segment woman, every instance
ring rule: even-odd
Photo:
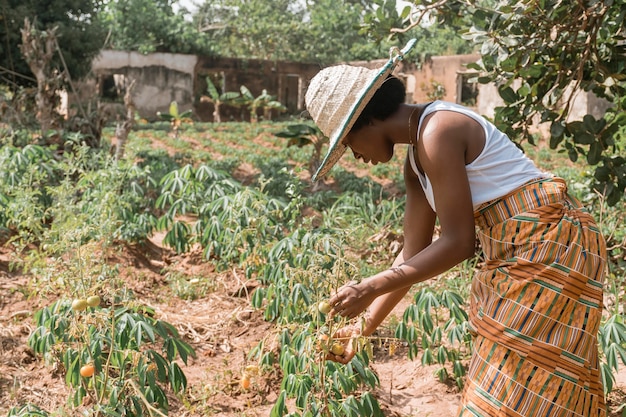
[[[414,44],[413,40],[403,51],[392,51],[392,57],[380,71],[344,65],[325,68],[312,79],[306,95],[307,109],[320,129],[330,138],[330,149],[313,179],[324,176],[349,147],[356,158],[373,164],[389,162],[397,145],[409,145],[404,171],[407,192],[404,222],[404,248],[389,270],[343,286],[330,299],[333,313],[352,319],[365,312],[362,326],[346,326],[336,335],[346,338],[371,335],[413,285],[439,275],[474,254],[476,229],[484,252],[485,264],[472,281],[469,320],[474,344],[459,416],[606,416],[606,410],[598,365],[597,335],[602,311],[602,287],[605,264],[605,243],[592,218],[567,193],[565,182],[539,170],[510,140],[491,123],[465,107],[440,101],[415,105],[405,104],[405,86],[390,73]],[[346,342],[344,355],[331,358],[346,364],[354,356],[353,343]],[[441,228],[440,236],[433,241],[433,230],[437,218]]]

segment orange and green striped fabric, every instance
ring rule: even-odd
[[[580,204],[568,196],[565,182],[557,177],[531,182],[502,198],[484,205],[476,211],[475,217],[486,262],[471,282],[470,325],[474,337],[473,350],[459,416],[494,417],[498,416],[553,417],[606,417],[606,409],[598,361],[597,335],[602,313],[603,281],[606,258],[605,241],[591,216],[580,209]]]

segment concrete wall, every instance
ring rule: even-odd
[[[319,65],[257,60],[247,60],[227,58],[201,57],[191,55],[160,53],[145,55],[135,52],[105,50],[94,60],[92,69],[97,80],[83,84],[83,96],[100,96],[110,120],[123,110],[122,99],[126,86],[134,79],[133,99],[140,116],[149,120],[155,120],[157,112],[167,112],[171,102],[176,100],[180,111],[192,109],[196,118],[202,121],[213,121],[214,106],[208,95],[206,78],[210,77],[219,90],[224,83],[225,91],[239,92],[241,86],[246,86],[255,97],[261,94],[264,89],[287,107],[289,114],[296,114],[304,110],[304,94],[309,81],[319,70]],[[249,113],[244,109],[222,106],[222,120],[234,120],[249,119]]]
[[[176,101],[181,111],[193,108],[196,118],[202,121],[213,121],[213,103],[208,98],[206,78],[209,77],[218,88],[224,85],[224,91],[239,92],[240,87],[245,85],[256,98],[264,89],[288,108],[287,114],[296,115],[304,110],[304,94],[310,80],[320,69],[319,65],[257,60],[207,57],[162,53],[143,55],[135,52],[105,50],[93,61],[93,71],[97,82],[85,83],[86,97],[100,96],[105,104],[119,107],[108,112],[113,114],[123,112],[122,99],[125,85],[134,79],[136,83],[133,93],[133,98],[140,116],[153,121],[158,111],[167,112],[171,102]],[[481,57],[476,54],[433,57],[419,66],[402,61],[393,73],[405,81],[407,88],[407,101],[411,103],[430,101],[435,94],[444,100],[467,105],[488,118],[493,118],[495,108],[503,104],[495,85],[469,84],[468,79],[474,75],[466,66]],[[577,93],[570,119],[579,119],[588,112],[599,118],[608,107],[608,103],[588,93]],[[233,107],[223,106],[221,113],[223,121],[249,119],[247,111]],[[379,68],[388,60],[359,61],[349,63],[370,68]],[[538,126],[542,132],[545,126]]]
[[[134,80],[133,99],[141,117],[148,119],[155,119],[158,111],[167,113],[171,102],[176,101],[181,112],[193,108],[194,100],[194,89],[195,73],[198,57],[194,55],[159,53],[145,55],[135,52],[104,50],[93,62],[92,70],[97,76],[99,93],[102,94],[103,83],[113,77],[115,85],[123,97],[124,91],[123,87]]]
[[[461,90],[460,75],[467,73],[467,64],[475,62],[479,59],[480,55],[454,55],[452,56],[438,56],[432,57],[424,63],[421,68],[410,67],[405,71],[410,71],[414,77],[414,81],[415,85],[413,90],[412,99],[415,102],[420,102],[429,101],[429,93],[434,93],[434,84],[438,84],[443,87],[445,93],[442,98],[443,100],[457,103],[462,103]]]

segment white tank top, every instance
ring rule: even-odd
[[[452,103],[440,101],[435,101],[426,107],[420,118],[417,133],[421,128],[421,124],[426,116],[437,111],[454,111],[465,115],[477,121],[483,128],[485,132],[485,145],[479,156],[466,167],[472,198],[473,207],[475,211],[481,204],[505,195],[532,179],[551,177],[551,174],[539,170],[533,162],[510,140],[507,135],[497,129],[494,125],[484,118],[466,107]],[[415,161],[414,153],[410,147],[409,156],[411,166],[419,179],[431,208],[436,212],[433,190],[428,177],[420,173]]]

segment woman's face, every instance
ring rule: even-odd
[[[352,131],[344,138],[343,143],[351,149],[355,158],[374,165],[387,162],[393,157],[393,142],[386,137],[382,129],[375,124],[370,124],[360,128],[356,131]]]

